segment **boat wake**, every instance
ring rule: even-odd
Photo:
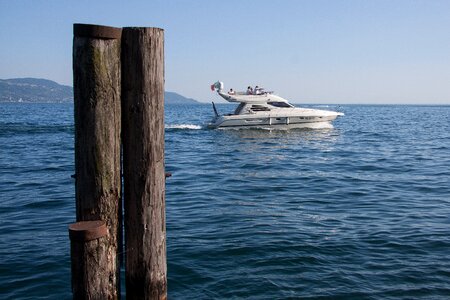
[[[166,124],[165,127],[165,129],[171,129],[188,130],[199,130],[203,128],[203,127],[199,125],[189,124]]]

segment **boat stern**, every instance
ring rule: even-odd
[[[214,129],[220,127],[224,120],[223,116],[214,116],[211,120],[207,125],[208,128],[210,128]]]

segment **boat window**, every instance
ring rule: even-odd
[[[291,105],[285,102],[268,102],[268,104],[276,107],[284,108],[288,108],[292,107]]]
[[[270,111],[270,108],[265,106],[259,105],[252,105],[251,108],[252,111]]]

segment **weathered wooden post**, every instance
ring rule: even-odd
[[[167,299],[166,238],[165,213],[165,178],[164,155],[164,30],[157,28],[130,28],[122,28],[122,117],[124,172],[124,194],[126,254],[126,289],[127,299]]]
[[[108,230],[104,221],[83,221],[69,225],[69,234],[71,242],[71,258],[72,280],[72,290],[74,299],[111,299],[108,287],[110,278],[103,275],[109,273],[108,266],[108,248],[104,246],[108,234]]]
[[[75,173],[76,216],[77,222],[82,221],[104,220],[109,233],[95,242],[99,251],[105,251],[106,257],[101,261],[105,263],[97,272],[97,276],[106,279],[97,281],[101,286],[94,287],[86,284],[84,293],[88,299],[92,289],[104,291],[102,299],[116,299],[120,297],[118,250],[118,240],[120,224],[120,208],[121,186],[120,157],[121,106],[120,102],[121,66],[120,58],[121,48],[121,28],[82,24],[74,24],[73,57],[75,130]],[[79,272],[89,272],[80,268]],[[73,273],[72,277],[82,275]],[[88,268],[90,264],[86,264],[84,268]]]

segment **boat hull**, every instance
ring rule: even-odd
[[[210,128],[219,128],[223,129],[230,128],[267,128],[280,129],[303,128],[332,128],[331,122],[340,114],[338,113],[333,115],[311,116],[270,116],[248,115],[239,115],[221,116],[214,119],[209,125]]]

